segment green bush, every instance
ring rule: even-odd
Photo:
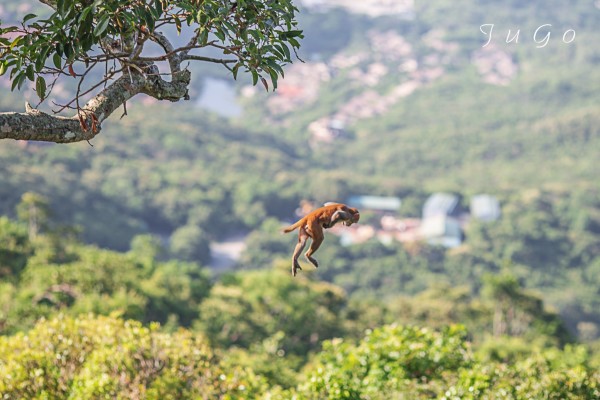
[[[455,373],[460,368],[471,365],[471,357],[465,341],[466,330],[459,326],[450,327],[440,332],[425,328],[390,325],[371,331],[357,346],[339,339],[327,342],[307,376],[307,382],[300,386],[298,392],[299,398],[337,400],[364,399],[384,399],[399,398],[403,394],[409,398],[429,398],[436,390],[436,380],[449,373]]]
[[[252,373],[234,368],[224,370],[202,337],[183,329],[173,334],[161,333],[156,324],[146,327],[135,321],[126,321],[110,317],[99,317],[89,316],[74,318],[60,316],[51,320],[41,320],[31,331],[10,337],[0,337],[0,391],[5,399],[19,398],[38,399],[98,399],[102,398],[121,399],[141,398],[154,399],[208,398],[213,399],[254,399],[265,389],[265,382]]]

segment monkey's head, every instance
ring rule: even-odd
[[[358,210],[354,208],[350,208],[350,212],[352,215],[351,219],[344,222],[346,226],[350,226],[354,223],[356,223],[358,222],[360,218],[360,214]]]

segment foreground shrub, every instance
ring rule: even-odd
[[[265,389],[263,380],[243,370],[231,369],[224,371],[203,338],[184,330],[171,334],[158,332],[158,324],[145,327],[140,323],[109,317],[89,317],[72,318],[60,316],[52,320],[39,322],[31,331],[10,337],[0,337],[0,393],[7,399],[27,398],[32,399],[96,399],[100,398],[121,399],[177,399],[184,398],[215,399],[253,399]]]

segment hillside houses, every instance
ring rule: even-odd
[[[414,8],[414,0],[363,0],[359,1],[351,0],[300,0],[299,3],[310,9],[318,11],[324,11],[328,9],[337,7],[344,8],[353,13],[366,15],[372,17],[376,17],[394,15],[410,19],[414,18],[415,13]]]
[[[479,49],[472,54],[472,62],[481,76],[484,82],[494,85],[505,86],[509,84],[518,72],[518,65],[513,59],[512,55],[492,44]]]
[[[465,207],[459,195],[447,193],[435,193],[428,198],[423,205],[421,218],[404,218],[400,216],[401,199],[394,197],[366,196],[350,196],[345,203],[360,209],[363,216],[369,215],[358,224],[349,227],[338,225],[329,231],[339,237],[342,244],[347,245],[363,243],[371,239],[375,239],[385,244],[391,245],[395,242],[406,243],[423,241],[433,245],[438,245],[451,248],[461,245],[465,240],[464,230],[471,220],[475,219],[487,222],[492,222],[500,218],[500,204],[496,197],[486,194],[473,196],[470,200],[469,207]]]
[[[420,89],[442,78],[457,58],[459,48],[458,44],[447,40],[445,31],[436,29],[426,34],[419,46],[394,29],[372,29],[365,32],[365,44],[363,48],[350,47],[328,57],[323,58],[318,55],[311,60],[287,66],[285,76],[278,80],[278,90],[264,100],[275,124],[286,124],[297,110],[310,108],[320,101],[321,90],[325,87],[343,82],[344,89],[347,93],[342,97],[331,100],[333,107],[327,107],[327,111],[317,115],[306,125],[309,136],[309,144],[313,149],[349,136],[344,134],[351,130],[353,125],[360,120],[375,118],[389,112],[394,106]],[[332,1],[315,1],[310,2],[316,7],[331,6],[358,8],[371,4],[385,5],[390,9],[397,7],[412,7],[412,1],[403,2],[375,1],[370,2]],[[248,86],[241,89],[241,96],[251,98],[259,94],[259,88]]]

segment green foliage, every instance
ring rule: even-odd
[[[224,370],[202,337],[183,330],[173,334],[159,333],[157,324],[146,327],[135,321],[125,321],[109,317],[88,317],[72,318],[61,316],[48,321],[40,321],[32,330],[9,337],[0,337],[0,392],[7,398],[83,398],[88,399],[111,398],[126,399],[134,397],[152,399],[198,398],[246,399],[253,398],[264,389],[264,381],[249,372],[234,368]]]
[[[436,386],[430,382],[440,379],[443,373],[455,373],[459,368],[471,366],[471,359],[464,340],[465,332],[461,327],[450,327],[443,332],[437,332],[422,328],[390,325],[370,332],[357,346],[337,339],[326,344],[307,376],[307,382],[299,387],[299,398],[314,399],[357,399],[361,398],[382,399],[396,398],[406,396],[413,398],[429,398],[436,393]]]
[[[25,266],[27,259],[31,253],[31,244],[30,244],[27,230],[23,225],[17,224],[5,217],[0,217],[0,279],[6,279],[11,280],[18,276],[18,275]]]
[[[172,255],[176,258],[188,261],[193,261],[204,264],[210,261],[210,255],[209,240],[206,234],[197,225],[188,225],[177,229],[171,236],[170,241],[170,250]]]
[[[48,201],[45,197],[33,192],[26,192],[21,196],[21,200],[16,209],[19,220],[28,224],[29,232],[29,238],[34,239],[39,231],[47,227],[49,216],[49,210]]]
[[[10,70],[11,89],[20,89],[26,80],[34,82],[38,96],[42,101],[49,96],[47,83],[44,75],[57,72],[77,76],[73,69],[73,63],[83,61],[88,72],[107,57],[98,57],[96,53],[100,48],[108,54],[106,50],[113,43],[120,43],[120,57],[133,53],[137,33],[153,34],[157,25],[171,25],[181,34],[183,23],[195,31],[195,42],[191,44],[203,47],[219,43],[224,54],[235,55],[236,62],[230,69],[235,79],[240,69],[250,72],[255,86],[260,79],[268,90],[267,78],[276,89],[279,76],[283,76],[282,64],[292,62],[292,53],[298,49],[302,31],[296,28],[295,14],[297,10],[290,0],[274,2],[255,1],[251,2],[242,1],[229,5],[220,1],[158,0],[146,3],[124,0],[78,2],[71,0],[58,0],[51,15],[45,17],[29,14],[23,17],[20,25],[0,26],[0,76]]]
[[[600,396],[600,389],[598,372],[590,368],[584,363],[572,365],[565,363],[553,363],[553,357],[569,357],[568,353],[561,354],[558,350],[554,355],[550,354],[539,354],[513,364],[492,364],[474,365],[472,369],[462,371],[457,383],[449,387],[444,394],[443,399],[465,399],[494,398],[499,397],[511,399],[540,398],[547,399],[594,399]]]
[[[279,348],[288,354],[305,356],[308,352],[320,348],[320,341],[345,334],[341,312],[345,304],[345,294],[337,287],[324,283],[314,283],[300,279],[292,280],[286,267],[285,272],[279,269],[271,270],[244,272],[230,276],[214,286],[208,298],[201,304],[199,321],[197,327],[204,332],[214,345],[225,348],[235,346],[248,348],[282,332],[284,337],[279,340]]]
[[[12,215],[24,191],[35,191],[49,199],[54,219],[64,224],[82,226],[84,240],[98,245],[125,251],[135,235],[158,232],[162,235],[171,235],[178,227],[197,225],[212,239],[262,224],[259,213],[255,218],[252,212],[268,210],[270,216],[284,217],[296,206],[301,196],[292,174],[284,174],[277,180],[262,182],[262,177],[269,177],[274,170],[285,171],[296,161],[287,143],[270,134],[248,135],[247,131],[232,126],[221,119],[204,114],[201,126],[196,119],[199,111],[182,107],[181,111],[169,107],[145,106],[147,115],[134,113],[136,105],[129,105],[130,115],[115,128],[114,135],[123,130],[132,130],[137,133],[115,140],[110,134],[96,139],[94,151],[82,146],[52,147],[28,146],[24,149],[8,142],[0,150],[0,165],[9,172],[0,176],[0,194],[5,201],[0,204],[1,215]],[[35,166],[26,173],[17,158],[25,156],[30,157],[28,165]],[[249,196],[245,198],[240,191],[242,187]],[[174,129],[179,133],[175,136],[171,135]]]
[[[438,331],[415,327],[390,325],[374,330],[357,344],[336,340],[325,343],[324,348],[307,372],[306,382],[299,385],[297,389],[283,394],[281,398],[292,396],[301,399],[361,399],[420,398],[459,399],[502,398],[517,399],[534,398],[569,399],[593,399],[600,395],[599,374],[587,364],[588,357],[584,349],[568,347],[564,351],[553,349],[526,356],[519,361],[507,363],[482,361],[471,353],[465,330],[458,326],[451,326]]]
[[[244,118],[228,122],[192,108],[128,104],[130,115],[88,146],[48,146],[5,142],[0,151],[0,214],[13,216],[23,193],[34,191],[47,198],[58,222],[83,226],[84,241],[130,252],[122,254],[77,244],[74,237],[48,228],[30,242],[27,216],[22,224],[0,217],[0,332],[18,334],[0,339],[0,391],[14,397],[136,397],[159,398],[384,399],[599,398],[600,268],[600,203],[596,177],[600,118],[592,105],[598,103],[598,14],[590,2],[477,2],[438,0],[416,3],[415,20],[371,19],[339,11],[303,15],[307,28],[307,50],[326,63],[333,55],[366,53],[370,32],[398,31],[413,47],[419,66],[435,53],[425,45],[425,35],[439,31],[445,44],[457,47],[440,79],[427,83],[377,117],[348,122],[349,135],[331,145],[308,143],[307,126],[316,119],[336,113],[350,98],[371,90],[383,94],[408,78],[382,55],[355,67],[363,72],[375,61],[397,72],[372,88],[340,69],[320,85],[317,100],[274,118],[266,98],[257,95],[246,101]],[[374,241],[345,248],[330,234],[317,255],[322,268],[305,267],[300,278],[289,277],[289,257],[296,238],[280,234],[281,219],[289,220],[301,199],[342,201],[350,194],[393,194],[403,198],[402,216],[419,217],[426,196],[441,189],[469,195],[486,191],[501,198],[502,219],[491,223],[470,221],[464,246],[451,250],[420,244],[386,246]],[[211,288],[205,271],[190,262],[168,261],[156,235],[171,237],[170,252],[186,260],[204,259],[207,241],[251,230],[241,267],[254,270],[221,275]],[[518,73],[510,84],[503,87],[484,84],[470,61],[482,44],[478,29],[484,15],[497,25],[497,46],[518,63]],[[156,3],[118,2],[99,3],[82,18],[92,18],[92,34],[117,36],[117,18],[142,18],[150,28]],[[242,27],[230,18],[254,4],[277,7],[285,3],[239,2],[237,11],[221,6],[191,18],[214,18],[212,27],[224,26],[225,42],[232,47]],[[39,318],[91,313],[163,322],[163,329],[102,317],[63,317],[32,327]],[[553,43],[545,50],[524,41],[540,23],[553,23]],[[39,95],[45,88],[31,59],[24,59],[13,80],[28,80],[32,68]],[[3,65],[14,55],[31,52],[48,38],[18,40]],[[572,46],[562,46],[559,29],[577,28],[577,42]],[[165,10],[169,24],[186,29],[188,9],[176,15]],[[505,45],[503,29],[523,29],[519,45]],[[262,47],[283,63],[287,62],[285,49]],[[248,32],[248,46],[271,40]],[[267,56],[256,71],[271,79]],[[0,98],[1,109],[14,107],[8,93]],[[65,3],[80,12],[92,3]],[[110,7],[127,3],[120,17]],[[74,37],[79,31],[67,30],[55,34]],[[193,19],[191,29],[208,26]],[[31,18],[24,24],[27,30],[39,19]],[[575,337],[591,345],[569,344]],[[183,324],[198,333],[178,330]],[[223,2],[205,1],[201,8]],[[50,57],[44,69],[55,68]],[[58,60],[65,70],[66,56]]]
[[[500,220],[490,223],[472,220],[467,227],[465,245],[452,250],[415,243],[384,245],[374,240],[363,244],[343,247],[335,236],[327,234],[326,243],[316,255],[322,267],[316,272],[320,278],[341,286],[349,293],[350,298],[376,298],[393,302],[399,295],[414,296],[436,285],[447,285],[439,293],[439,301],[430,306],[442,321],[450,322],[458,318],[463,322],[469,316],[460,314],[461,301],[446,316],[438,315],[448,307],[444,304],[451,297],[448,287],[462,287],[479,297],[485,284],[489,288],[493,280],[507,278],[497,275],[507,273],[511,280],[504,289],[514,296],[500,311],[504,316],[513,315],[516,327],[521,317],[530,335],[546,335],[557,338],[562,343],[570,340],[566,327],[572,333],[580,334],[578,324],[584,321],[589,324],[588,331],[594,337],[594,326],[599,326],[597,273],[600,239],[597,190],[592,188],[582,191],[576,190],[570,193],[557,190],[535,191],[527,190],[507,197],[503,202],[503,214]],[[248,247],[240,261],[245,267],[262,268],[272,264],[273,257],[288,259],[295,240],[293,236],[279,235],[279,225],[269,222],[248,237]],[[427,308],[420,310],[417,301],[409,306],[417,315],[433,313]],[[557,311],[543,310],[542,301],[556,307],[567,326],[557,318]],[[495,308],[486,305],[478,311],[486,314]],[[427,324],[435,324],[436,318],[428,318]],[[473,297],[466,295],[469,303]]]
[[[151,269],[154,265],[155,261],[163,255],[163,249],[161,241],[158,237],[151,235],[137,235],[132,240],[130,246],[130,254],[139,262],[143,263],[146,268]]]
[[[449,326],[436,331],[412,326],[387,325],[368,332],[358,343],[337,339],[325,342],[323,349],[299,376],[300,383],[288,389],[275,385],[287,374],[292,373],[280,354],[279,341],[285,336],[281,333],[262,343],[262,356],[239,350],[228,351],[223,357],[215,355],[203,337],[183,329],[173,333],[160,332],[158,324],[145,326],[135,321],[126,321],[111,317],[86,316],[75,318],[61,316],[48,320],[41,320],[31,330],[8,337],[0,337],[0,391],[6,398],[128,398],[169,399],[174,398],[255,399],[385,399],[406,397],[417,399],[545,398],[552,399],[596,399],[600,394],[600,374],[590,364],[590,356],[583,347],[547,348],[508,363],[484,360],[471,353],[465,330],[460,326]]]
[[[3,306],[0,310],[0,330],[5,333],[29,328],[40,317],[50,317],[60,312],[76,315],[83,313],[109,314],[115,312],[125,317],[146,321],[166,322],[173,319],[183,326],[190,325],[197,315],[197,307],[210,290],[207,274],[196,264],[173,261],[161,263],[154,259],[155,254],[146,252],[137,259],[136,253],[122,254],[81,245],[71,238],[54,239],[44,235],[38,237],[34,244],[28,245],[22,227],[20,233],[23,247],[14,247],[20,236],[14,236],[18,226],[3,219],[0,223],[0,236],[7,238],[5,245],[9,250],[5,253],[9,261],[3,268],[11,268],[11,274],[3,277],[1,281],[13,283],[5,288],[11,296],[4,298]],[[139,238],[137,249],[142,248]]]
[[[281,347],[282,342],[285,338],[285,333],[281,331],[263,341],[252,344],[249,349],[245,349],[237,347],[232,347],[219,351],[218,354],[222,354],[222,363],[225,368],[241,368],[248,369],[265,378],[271,387],[279,387],[288,389],[297,385],[301,375],[299,372],[305,364],[305,357],[288,353]]]

